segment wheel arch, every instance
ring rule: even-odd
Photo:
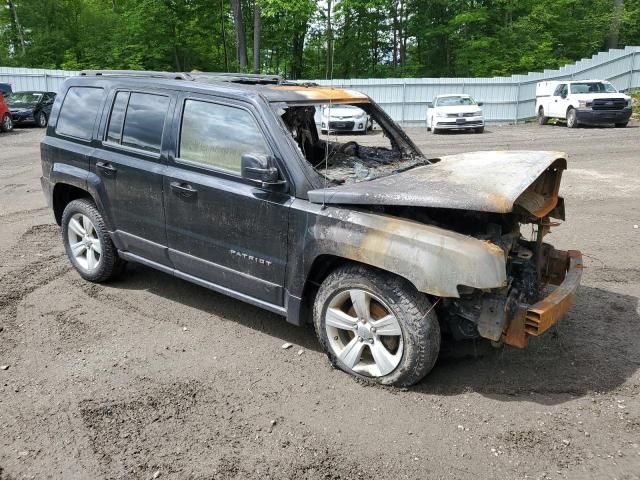
[[[61,182],[55,184],[52,194],[52,205],[55,219],[57,224],[61,226],[62,216],[65,208],[71,201],[82,198],[86,198],[96,202],[88,191],[77,186],[67,183]]]
[[[396,276],[411,284],[415,289],[415,285],[407,278],[397,274],[360,261],[333,254],[321,254],[314,258],[304,282],[302,290],[300,310],[300,323],[309,323],[312,321],[311,314],[313,308],[313,304],[320,286],[330,274],[340,268],[348,266],[362,266],[367,268],[372,271]]]

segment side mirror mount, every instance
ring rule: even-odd
[[[242,178],[264,185],[279,185],[285,182],[279,178],[279,172],[273,165],[273,158],[269,156],[257,154],[243,154],[241,157],[241,174]]]
[[[568,98],[567,97],[567,92],[565,91],[564,90],[561,94],[561,98],[564,99]]]
[[[484,102],[477,102],[477,105],[481,107],[482,106],[484,105]]]
[[[427,102],[426,104],[428,108],[433,108],[433,102]]]

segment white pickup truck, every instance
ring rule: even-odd
[[[618,92],[612,84],[606,81],[598,80],[581,80],[577,81],[549,81],[536,83],[536,113],[539,124],[544,125],[552,118],[566,120],[567,126],[574,129],[581,124],[613,124],[617,127],[626,127],[632,112],[631,97]]]

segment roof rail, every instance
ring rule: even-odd
[[[175,72],[147,71],[139,70],[84,70],[80,72],[80,76],[119,76],[136,77],[159,78],[181,80],[193,80],[192,76],[189,73]]]
[[[211,80],[224,82],[248,84],[280,84],[284,81],[281,76],[277,75],[254,74],[246,73],[211,72],[201,72],[195,71],[190,73],[190,74],[194,80]]]

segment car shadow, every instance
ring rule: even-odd
[[[152,294],[186,306],[202,311],[203,315],[212,315],[220,318],[224,321],[230,321],[277,338],[313,351],[322,352],[311,325],[299,327],[290,324],[281,316],[241,301],[167,274],[136,263],[128,263],[125,274],[119,279],[109,283],[110,287],[129,290],[145,290]]]
[[[443,355],[430,375],[422,382],[413,388],[417,391],[432,394],[456,395],[461,393],[472,392],[503,400],[522,399],[523,395],[533,395],[531,401],[553,404],[592,393],[614,390],[624,383],[640,368],[640,354],[636,339],[640,337],[640,316],[638,312],[638,298],[613,292],[599,288],[580,286],[576,302],[566,317],[539,338],[531,338],[528,348],[522,350],[510,347],[489,351],[484,344],[476,345],[477,355],[466,345],[467,355]]]
[[[638,298],[598,288],[581,286],[574,305],[566,318],[540,337],[531,339],[529,346],[522,350],[507,346],[496,350],[483,341],[457,343],[443,342],[441,355],[432,372],[422,381],[408,390],[428,394],[451,395],[473,392],[503,401],[522,400],[525,395],[528,401],[549,404],[560,403],[595,392],[611,391],[619,387],[640,368],[640,350],[635,339],[640,338],[640,316],[638,312]],[[130,264],[122,280],[111,283],[112,287],[125,289],[142,290],[202,311],[204,315],[211,315],[233,322],[312,351],[321,351],[312,326],[295,327],[289,324],[280,316],[204,288],[137,264]]]
[[[566,122],[560,121],[546,123],[545,127],[552,127],[561,128],[569,130],[592,129],[618,129],[622,130],[627,129],[632,129],[639,128],[640,126],[637,122],[631,121],[629,123],[626,127],[621,128],[617,127],[613,124],[581,124],[575,129],[568,129]]]

